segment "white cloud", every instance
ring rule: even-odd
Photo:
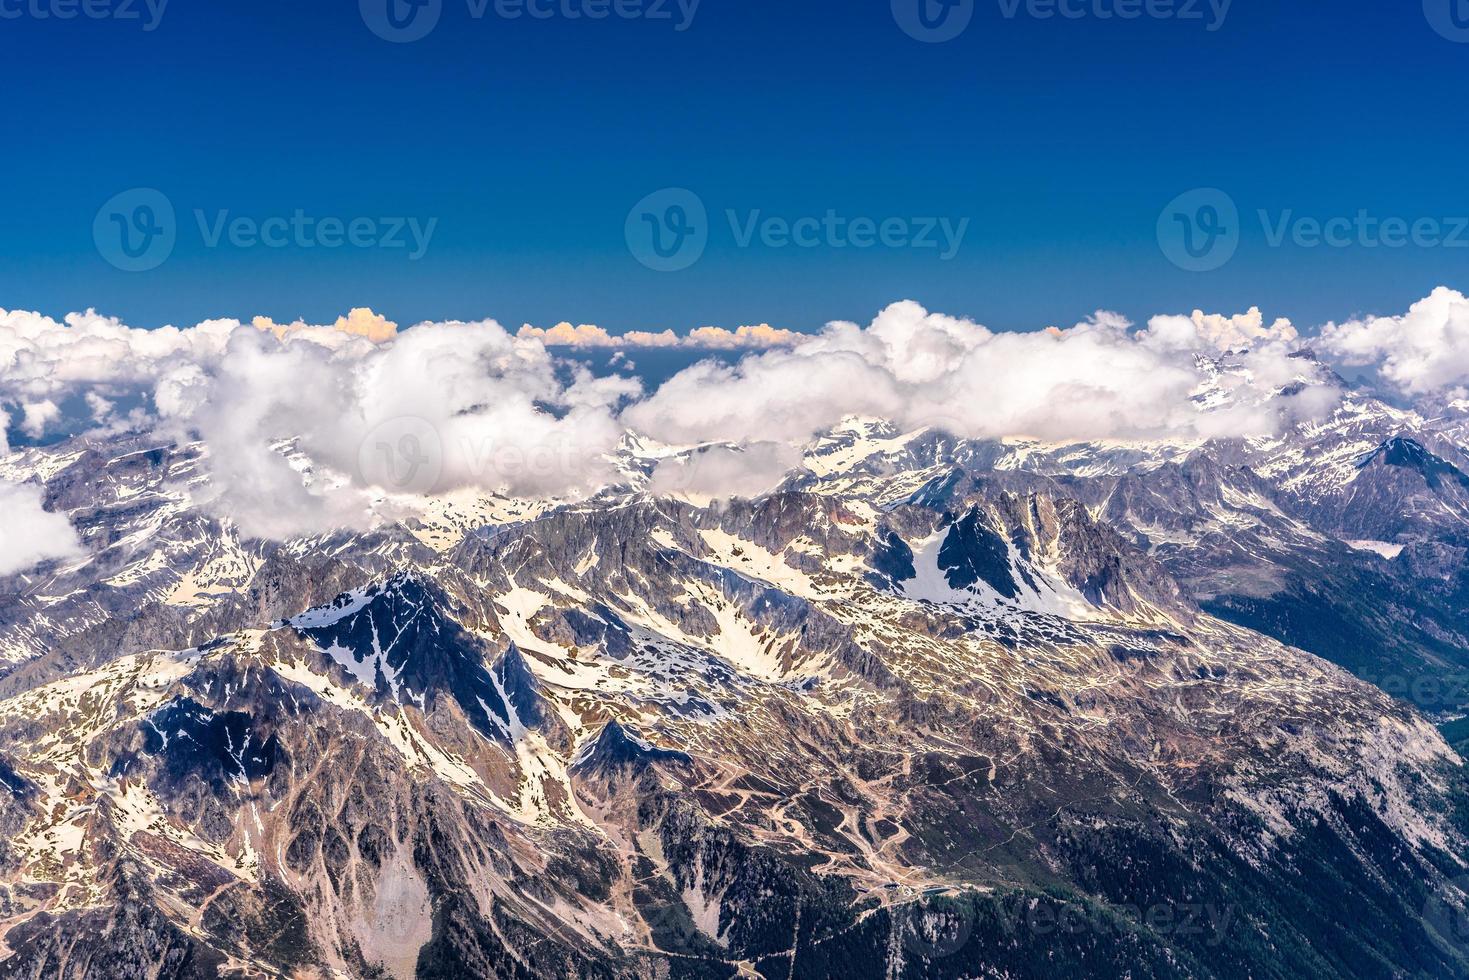
[[[574,326],[568,322],[562,322],[549,329],[541,329],[528,324],[522,326],[517,335],[520,339],[536,340],[550,347],[597,348],[615,348],[624,346],[624,341],[614,337],[603,328],[593,325],[580,325]]]
[[[656,468],[648,488],[653,494],[668,494],[704,498],[756,497],[777,487],[788,474],[800,465],[803,456],[798,448],[788,443],[758,442],[743,446],[717,444],[701,447],[686,455],[662,460]]]
[[[43,506],[42,489],[35,485],[22,485],[0,482],[0,577],[30,570],[45,561],[64,559],[82,555],[83,549],[75,531],[65,516],[46,511]]]
[[[1195,333],[1189,341],[1171,322],[1172,342],[1160,345],[1156,334],[1131,332],[1125,319],[1105,311],[1074,327],[1023,333],[995,333],[971,321],[931,313],[912,301],[890,305],[866,328],[838,321],[802,345],[747,358],[735,367],[703,362],[673,377],[650,398],[631,407],[623,416],[635,429],[665,441],[684,443],[707,439],[734,441],[803,440],[853,414],[891,419],[907,429],[932,424],[968,438],[1027,436],[1053,440],[1182,438],[1273,433],[1291,414],[1274,394],[1309,365],[1286,358],[1287,349],[1279,343],[1251,356],[1248,369],[1224,403],[1202,411],[1195,399],[1200,382],[1194,354],[1214,344],[1213,321],[1180,318]]]
[[[59,407],[49,398],[34,402],[28,402],[21,405],[22,411],[21,430],[33,439],[43,438],[46,428],[60,420],[61,414]]]
[[[285,339],[288,334],[306,333],[325,346],[333,346],[338,342],[331,334],[363,338],[373,343],[382,344],[390,341],[397,335],[398,324],[366,308],[354,308],[347,315],[339,317],[332,325],[312,326],[299,319],[289,324],[279,324],[267,317],[257,316],[251,322],[257,329],[272,333],[279,339]]]
[[[89,391],[84,394],[84,399],[95,421],[103,422],[111,415],[115,407],[115,403],[108,399],[103,397],[95,392]]]
[[[767,324],[741,326],[733,331],[711,325],[695,329],[683,340],[683,346],[715,350],[756,350],[792,346],[807,339],[806,335],[791,330],[774,328]]]
[[[657,333],[645,331],[632,331],[621,336],[628,346],[635,348],[663,348],[678,347],[683,344],[683,340],[669,328]]]
[[[0,398],[19,412],[21,430],[36,439],[61,420],[59,407],[71,396],[82,396],[91,416],[100,421],[121,397],[159,397],[166,403],[180,395],[180,380],[205,376],[222,362],[232,337],[243,328],[239,320],[209,320],[189,328],[136,329],[92,310],[68,315],[61,322],[34,312],[0,310]],[[278,344],[309,343],[332,350],[391,338],[397,327],[368,310],[357,309],[330,326],[313,327],[299,322],[284,327],[258,317],[253,325],[276,336]]]
[[[17,402],[56,400],[68,393],[111,388],[134,388],[149,384],[170,363],[207,363],[216,358],[231,330],[239,325],[233,321],[210,321],[183,331],[169,326],[154,330],[138,330],[92,311],[70,314],[61,323],[36,313],[0,310],[0,393]]]
[[[137,330],[91,311],[57,322],[33,313],[0,311],[0,418],[34,438],[62,430],[57,415],[72,411],[88,426],[153,428],[155,437],[206,442],[212,475],[203,503],[238,522],[247,534],[278,538],[367,525],[414,494],[469,487],[521,496],[584,496],[620,479],[607,458],[628,430],[671,444],[705,446],[692,466],[669,463],[656,472],[653,486],[708,495],[756,493],[776,484],[812,436],[852,415],[888,418],[907,430],[936,425],[966,438],[1028,436],[1054,440],[1197,438],[1275,433],[1285,423],[1329,411],[1336,392],[1324,385],[1281,397],[1281,390],[1317,370],[1311,362],[1287,357],[1297,338],[1289,321],[1267,322],[1257,309],[1238,315],[1159,316],[1138,332],[1121,316],[1103,311],[1070,328],[1007,334],[904,301],[885,308],[867,325],[836,321],[812,336],[760,326],[613,336],[593,325],[523,328],[514,336],[493,321],[420,324],[407,330],[363,308],[328,326],[214,319],[186,329]],[[749,351],[737,365],[710,358],[682,371],[649,396],[625,373],[602,377],[553,355],[560,346],[630,349],[637,346]],[[1203,391],[1199,364],[1219,357],[1228,362]]]
[[[1420,395],[1452,388],[1469,382],[1469,300],[1461,292],[1441,286],[1400,316],[1372,317],[1351,320],[1341,324],[1332,323],[1323,328],[1320,343],[1322,351],[1350,366],[1377,366],[1382,377],[1407,394]]]
[[[1149,320],[1145,341],[1164,350],[1204,350],[1221,352],[1257,349],[1263,345],[1279,343],[1292,344],[1299,340],[1299,333],[1288,319],[1280,318],[1267,327],[1260,309],[1253,306],[1247,313],[1230,316],[1208,314],[1196,309],[1190,317],[1175,316],[1158,316]]]
[[[607,456],[624,433],[615,413],[620,402],[641,392],[639,382],[626,378],[595,378],[582,367],[565,379],[541,343],[513,338],[492,320],[475,323],[422,324],[385,345],[357,344],[332,349],[309,343],[279,343],[268,334],[238,330],[214,371],[178,371],[159,386],[157,402],[167,424],[199,434],[208,445],[217,493],[213,506],[255,536],[288,537],[340,526],[361,528],[372,521],[372,500],[386,492],[441,492],[468,486],[525,496],[585,494],[611,482],[615,474]],[[312,464],[308,481],[279,445],[288,439]],[[405,445],[402,471],[393,466],[400,445]],[[380,448],[391,454],[380,465],[375,458]]]
[[[741,326],[734,330],[711,326],[696,328],[683,337],[670,330],[659,332],[633,331],[615,336],[600,326],[586,324],[578,325],[563,322],[545,330],[526,323],[516,335],[521,339],[538,341],[549,347],[561,347],[583,349],[611,348],[620,349],[655,348],[681,348],[703,350],[760,350],[794,345],[808,339],[808,335],[763,324],[752,326]]]

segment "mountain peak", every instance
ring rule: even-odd
[[[629,772],[639,772],[656,763],[691,764],[693,758],[681,751],[659,749],[642,737],[631,727],[613,719],[607,722],[596,735],[579,750],[571,766],[572,773],[579,776],[601,775],[607,776]]]
[[[1358,468],[1363,469],[1375,463],[1391,467],[1414,470],[1422,475],[1430,488],[1437,490],[1446,482],[1453,482],[1469,490],[1469,477],[1455,466],[1432,452],[1419,442],[1406,436],[1398,435],[1387,440],[1358,463]]]
[[[512,737],[516,727],[507,697],[533,707],[538,689],[520,653],[512,647],[496,665],[496,678],[486,666],[485,641],[464,628],[450,613],[452,601],[438,588],[424,584],[413,572],[404,572],[376,585],[340,596],[330,606],[305,613],[286,622],[361,683],[372,688],[378,696],[431,712],[439,695],[454,699],[477,730],[490,738],[502,741]]]

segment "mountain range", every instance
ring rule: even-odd
[[[210,447],[131,432],[82,436],[0,457],[0,480],[41,487],[46,510],[67,516],[84,550],[0,580],[0,977],[1053,977],[1469,977],[1469,784],[1455,735],[1469,697],[1469,406],[1449,398],[1405,407],[1338,377],[1302,350],[1298,383],[1332,390],[1335,408],[1269,437],[1075,442],[958,439],[941,421],[915,429],[855,416],[817,438],[775,489],[749,499],[682,492],[652,479],[670,458],[695,471],[714,446],[669,446],[629,433],[612,459],[621,482],[585,499],[519,499],[471,490],[417,498],[374,528],[277,542],[251,538],[211,505]],[[1236,365],[1228,354],[1200,359],[1201,401],[1224,399]]]

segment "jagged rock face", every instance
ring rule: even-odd
[[[534,682],[524,677],[523,662],[512,649],[490,671],[486,642],[470,633],[445,612],[446,598],[414,577],[404,574],[383,585],[340,596],[331,605],[288,620],[287,624],[324,651],[377,696],[401,704],[411,702],[428,712],[442,698],[451,698],[479,732],[490,738],[512,738],[514,716],[506,682],[515,690],[522,704],[540,719]]]
[[[655,766],[684,767],[692,766],[694,760],[688,754],[674,750],[660,749],[648,742],[627,726],[613,720],[606,723],[598,734],[577,754],[569,771],[578,778],[588,780],[617,780],[636,776]]]
[[[1340,505],[1334,519],[1344,534],[1377,540],[1396,541],[1429,533],[1446,522],[1469,520],[1469,476],[1447,461],[1435,455],[1411,438],[1395,435],[1357,463],[1359,475],[1353,482],[1353,493],[1350,505]]]
[[[1323,422],[1297,425],[1270,439],[1182,443],[1046,445],[1029,440],[1007,440],[944,455],[932,449],[954,440],[934,435],[901,436],[883,428],[855,425],[843,433],[839,467],[816,451],[812,475],[795,481],[805,490],[865,496],[891,506],[906,500],[932,505],[977,482],[1012,490],[1074,500],[1162,564],[1189,600],[1222,617],[1333,660],[1392,693],[1443,717],[1469,708],[1469,604],[1469,515],[1461,477],[1469,463],[1463,440],[1469,429],[1469,404],[1444,405],[1431,417],[1393,407],[1337,381],[1344,397],[1336,412]]]
[[[130,533],[96,522],[101,558],[9,586],[3,628],[18,660],[0,687],[0,976],[702,977],[1469,976],[1469,951],[1451,926],[1465,846],[1462,763],[1414,710],[1319,659],[1212,614],[1223,597],[1276,598],[1325,560],[1380,576],[1457,576],[1463,558],[1444,534],[1409,540],[1396,562],[1332,539],[1307,507],[1283,445],[1082,449],[978,442],[847,428],[815,447],[810,471],[762,500],[699,504],[626,492],[459,529],[447,523],[272,545],[238,540],[174,489],[198,470],[189,450],[55,452],[49,468],[23,461],[69,511],[129,503]],[[1383,437],[1352,479],[1414,479],[1452,511],[1453,466],[1422,441],[1392,445]]]

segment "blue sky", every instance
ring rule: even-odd
[[[1205,1],[1200,17],[1099,18],[1120,0],[1070,0],[1085,16],[1037,18],[1034,4],[976,0],[968,28],[947,43],[922,43],[901,31],[889,0],[777,2],[702,0],[685,30],[676,0],[662,6],[671,17],[567,18],[594,0],[559,0],[552,18],[472,16],[468,0],[445,0],[436,29],[412,44],[378,38],[354,1],[171,0],[153,30],[145,0],[88,0],[129,4],[138,20],[37,17],[81,0],[0,0],[0,63],[5,64],[6,179],[0,186],[0,306],[57,314],[92,306],[140,326],[258,315],[323,322],[365,304],[399,321],[493,316],[505,323],[593,322],[615,331],[759,323],[809,330],[832,318],[863,320],[900,297],[1008,330],[1074,322],[1100,307],[1141,319],[1156,312],[1261,308],[1306,326],[1359,312],[1398,313],[1437,284],[1465,287],[1469,231],[1460,247],[1271,244],[1266,224],[1303,217],[1431,220],[1450,239],[1468,208],[1462,92],[1469,73],[1469,46],[1440,35],[1418,3],[1233,1],[1221,23]],[[778,247],[737,233],[751,221],[827,216],[917,233],[926,218],[968,222],[955,256],[913,247]],[[1221,188],[1240,210],[1238,251],[1220,269],[1190,273],[1170,262],[1158,244],[1159,214],[1182,192]],[[176,211],[176,245],[156,269],[125,273],[100,255],[93,230],[103,203],[132,188],[157,188]],[[673,273],[639,263],[626,237],[630,209],[649,193],[686,187],[707,208],[708,244],[697,263]],[[434,224],[422,257],[387,247],[270,247],[206,234],[222,220],[288,218],[365,220],[363,241],[382,241],[400,218]]]

